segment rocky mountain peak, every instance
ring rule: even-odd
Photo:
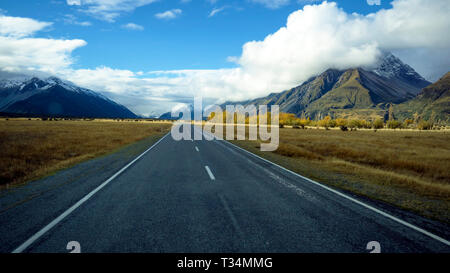
[[[377,67],[374,69],[372,71],[380,76],[390,79],[395,78],[400,78],[407,81],[411,81],[419,83],[423,82],[423,87],[431,83],[428,82],[409,65],[404,63],[396,56],[389,52],[385,52],[379,59]]]

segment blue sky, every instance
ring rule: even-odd
[[[278,8],[268,8],[266,5],[249,1],[237,1],[219,0],[214,3],[207,0],[192,0],[186,3],[180,0],[162,0],[139,7],[131,11],[124,11],[112,22],[94,14],[85,14],[83,6],[68,5],[65,0],[42,1],[38,0],[2,0],[0,8],[6,11],[7,15],[33,18],[42,21],[54,22],[51,28],[40,34],[41,37],[78,39],[84,39],[89,45],[78,49],[73,53],[77,60],[73,67],[80,68],[94,68],[100,65],[122,69],[138,71],[193,69],[209,69],[233,67],[236,65],[227,61],[227,57],[240,55],[244,42],[255,40],[260,40],[284,26],[288,15],[311,1],[293,1]],[[381,2],[381,5],[368,5],[365,0],[337,1],[346,11],[366,14],[389,6],[388,1]],[[155,14],[178,8],[183,12],[174,19],[157,19]],[[143,30],[133,30],[122,27],[129,23],[133,23],[143,27]],[[222,8],[223,10],[210,17],[211,10]],[[81,22],[90,22],[84,27]]]
[[[374,65],[382,51],[391,51],[429,80],[436,80],[450,68],[450,37],[446,34],[450,28],[450,6],[446,0],[344,0],[340,1],[298,0],[92,0],[2,0],[0,4],[0,71],[30,74],[45,73],[55,75],[104,94],[142,115],[158,115],[181,103],[189,102],[195,96],[202,96],[206,102],[218,103],[228,100],[239,100],[255,98],[296,86],[308,78],[330,68],[344,69],[353,67]]]

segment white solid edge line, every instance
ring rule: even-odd
[[[360,205],[392,220],[403,225],[421,233],[449,246],[450,246],[450,242],[447,240],[423,229],[400,219],[396,217],[371,206],[338,191],[331,188],[320,183],[303,176],[297,173],[268,160],[261,157],[234,144],[228,141],[224,141],[226,142],[234,147],[262,160],[280,168],[286,171],[307,181],[323,188],[340,196]]]
[[[215,178],[213,174],[208,166],[205,166],[205,168],[207,172],[210,177],[211,180],[215,180]]]
[[[160,139],[149,148],[121,169],[100,185],[68,209],[51,222],[44,227],[18,247],[11,252],[13,253],[20,253],[22,252],[43,235],[55,226],[85,202],[91,198],[95,194],[127,169],[154,147],[170,134],[170,131]]]

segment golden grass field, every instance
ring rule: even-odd
[[[257,141],[232,141],[237,145],[301,174],[329,185],[392,204],[399,207],[414,211],[422,215],[449,223],[450,219],[450,131],[419,131],[397,130],[362,130],[345,132],[338,130],[308,129],[295,129],[281,128],[280,133],[280,144],[278,150],[271,152],[261,152]]]
[[[121,147],[151,136],[159,137],[168,132],[171,128],[171,123],[158,123],[142,121],[115,121],[111,120],[75,121],[66,120],[52,121],[44,121],[37,119],[2,119],[0,121],[0,185],[10,184],[18,184],[45,176],[57,170],[68,167],[86,160],[115,151]]]

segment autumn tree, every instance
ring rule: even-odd
[[[372,125],[373,129],[380,129],[384,128],[384,121],[381,119],[376,119],[373,123]]]

